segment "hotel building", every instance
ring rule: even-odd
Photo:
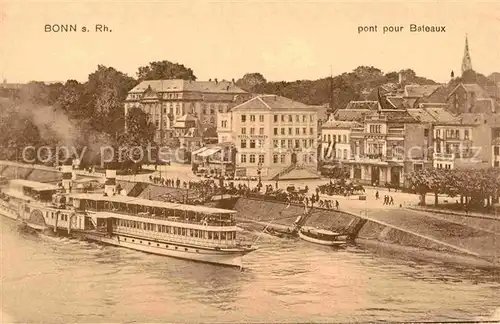
[[[198,119],[205,127],[216,126],[217,113],[222,112],[226,112],[232,107],[249,99],[252,95],[235,86],[234,82],[222,81],[194,81],[177,79],[175,80],[153,80],[143,81],[131,90],[129,92],[124,104],[125,116],[128,110],[136,107],[141,109],[150,115],[152,122],[157,126],[157,132],[154,139],[159,143],[163,143],[167,140],[176,135],[173,131],[175,123],[181,116],[190,115]]]
[[[236,159],[236,174],[240,176],[256,176],[260,174],[263,179],[284,179],[300,170],[302,174],[297,178],[310,177],[317,178],[318,112],[321,108],[314,106],[310,106],[276,95],[260,95],[232,108],[226,113],[222,112],[218,114],[218,119],[217,129],[219,142],[234,142],[237,150]]]

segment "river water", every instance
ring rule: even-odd
[[[500,273],[472,268],[423,263],[379,255],[354,247],[336,251],[297,240],[281,239],[265,235],[259,239],[259,250],[244,257],[245,270],[240,270],[152,255],[120,248],[62,238],[54,238],[20,232],[13,221],[0,217],[1,233],[1,306],[3,314],[16,321],[33,323],[162,322],[342,322],[386,320],[395,321],[464,320],[482,320],[500,319]]]

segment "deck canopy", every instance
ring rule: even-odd
[[[235,211],[203,206],[198,206],[179,204],[118,195],[112,196],[105,196],[101,194],[83,194],[73,194],[68,197],[71,199],[77,199],[81,201],[80,206],[85,206],[85,208],[99,212],[110,212],[137,215],[141,217],[166,218],[178,217],[201,223],[204,219],[221,222],[225,220],[230,221],[232,214],[236,213]]]
[[[55,185],[33,181],[21,179],[13,179],[15,180],[10,180],[10,185],[13,186],[22,187],[33,190],[38,192],[45,191],[54,191],[60,189]]]

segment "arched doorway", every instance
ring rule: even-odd
[[[292,164],[296,164],[297,162],[297,155],[295,152],[291,154],[291,162]]]

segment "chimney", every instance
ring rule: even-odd
[[[235,80],[236,79],[232,78],[232,84],[235,85]]]
[[[65,190],[68,191],[71,189],[72,183],[73,173],[73,169],[72,165],[62,165],[62,185]]]
[[[113,196],[115,194],[116,188],[116,170],[112,170],[108,169],[106,171],[106,176],[104,192],[106,194],[109,196]]]
[[[217,85],[218,83],[218,79],[216,77],[214,80]]]

